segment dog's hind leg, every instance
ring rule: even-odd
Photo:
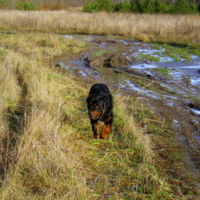
[[[98,138],[98,131],[97,133],[98,129],[98,125],[97,120],[91,120],[92,129],[93,133],[93,137],[96,138]]]

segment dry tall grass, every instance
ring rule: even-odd
[[[42,65],[45,56],[51,57],[59,52],[70,51],[73,42],[74,48],[79,47],[79,51],[85,44],[79,43],[53,35],[36,35],[24,34],[26,35],[8,36],[1,38],[1,90],[1,154],[2,158],[0,162],[3,174],[1,174],[4,181],[2,182],[1,199],[39,199],[37,192],[40,191],[41,199],[43,195],[48,199],[56,198],[60,199],[58,195],[64,192],[63,199],[68,196],[72,199],[79,199],[85,196],[85,177],[73,175],[72,186],[64,183],[72,178],[70,172],[78,166],[81,169],[80,157],[78,152],[73,152],[69,136],[72,131],[65,126],[67,134],[64,134],[62,127],[67,114],[68,108],[64,109],[64,98],[79,86],[72,79],[63,77]],[[75,103],[71,102],[70,110]],[[83,172],[77,172],[78,174]]]
[[[63,11],[46,12],[42,11],[27,12],[19,11],[0,11],[0,28],[5,29],[13,28],[14,29],[28,31],[26,30],[39,31],[52,32],[52,31],[61,33],[64,32],[74,33],[97,34],[128,36],[138,38],[144,41],[159,41],[172,43],[191,44],[195,44],[200,42],[200,36],[199,32],[200,28],[200,16],[188,15],[163,15],[141,14],[130,14],[108,13],[100,13],[96,14],[75,12]]]

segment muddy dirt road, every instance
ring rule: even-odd
[[[106,83],[115,88],[117,88],[139,99],[148,106],[173,128],[177,142],[185,152],[185,162],[188,166],[188,170],[193,173],[196,178],[200,178],[200,159],[199,155],[200,151],[200,74],[200,57],[192,55],[183,58],[179,55],[175,58],[163,47],[156,47],[151,44],[147,44],[129,40],[113,39],[101,36],[86,36],[88,37],[72,36],[82,40],[87,40],[92,44],[89,51],[74,57],[63,58],[56,62],[56,67],[62,67],[74,74],[83,79],[88,79]]]

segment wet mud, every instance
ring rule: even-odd
[[[91,43],[91,47],[88,51],[73,57],[65,57],[56,61],[55,66],[63,68],[83,79],[92,80],[109,84],[111,87],[119,89],[129,94],[138,99],[148,106],[173,129],[176,140],[181,149],[184,149],[184,159],[189,171],[195,175],[193,176],[200,180],[200,159],[199,155],[200,151],[200,69],[200,58],[192,54],[190,59],[183,59],[176,61],[169,56],[165,55],[163,48],[158,49],[154,49],[152,44],[147,44],[134,41],[115,39],[99,36],[89,36],[82,38],[77,36],[77,39],[86,40]],[[149,55],[154,56],[154,61],[151,61]],[[157,57],[159,57],[159,61],[155,61]]]

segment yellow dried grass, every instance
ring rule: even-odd
[[[98,13],[87,13],[63,11],[32,11],[28,12],[20,11],[0,11],[1,28],[6,29],[10,29],[36,31],[56,32],[60,33],[64,32],[73,33],[77,33],[115,35],[134,37],[138,38],[140,34],[153,35],[153,39],[157,41],[181,43],[188,43],[193,44],[199,42],[200,38],[199,34],[200,24],[200,16],[186,15],[175,15],[131,14],[105,13],[106,12]]]

